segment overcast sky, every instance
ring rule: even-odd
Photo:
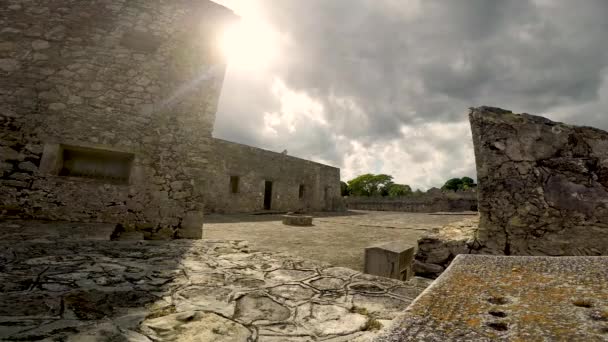
[[[598,0],[496,0],[215,0],[241,15],[243,29],[229,38],[231,55],[217,116],[214,136],[276,151],[288,150],[288,154],[340,167],[343,181],[363,173],[386,173],[394,176],[397,182],[424,189],[441,185],[450,177],[475,176],[475,166],[467,114],[470,106],[488,105],[545,116],[556,120],[608,129],[608,1]]]

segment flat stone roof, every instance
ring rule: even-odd
[[[403,341],[600,341],[608,341],[608,257],[549,257],[515,256],[459,255],[445,272],[410,305],[386,332],[376,338],[374,342]]]

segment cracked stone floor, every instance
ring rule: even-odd
[[[377,330],[402,311],[430,282],[417,277],[407,283],[366,275],[350,269],[308,260],[284,253],[252,250],[245,241],[214,240],[178,241],[104,241],[113,227],[101,224],[50,223],[31,221],[0,221],[0,341],[9,341],[313,341],[369,341],[377,334]]]

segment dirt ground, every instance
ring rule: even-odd
[[[316,213],[313,227],[301,227],[287,226],[282,224],[280,215],[249,215],[245,214],[231,215],[206,215],[203,235],[203,239],[237,239],[249,241],[253,249],[288,252],[305,258],[329,263],[362,271],[365,247],[379,243],[397,241],[402,241],[415,245],[418,238],[424,231],[472,217],[477,213],[450,213],[438,214],[368,211],[351,211],[344,213]]]

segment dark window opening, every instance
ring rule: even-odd
[[[62,146],[62,162],[59,174],[61,176],[65,176],[89,178],[101,180],[109,182],[128,183],[132,162],[134,158],[134,154],[128,153],[104,150],[80,147]]]
[[[230,191],[235,194],[238,193],[239,189],[239,177],[237,176],[231,176],[230,179]]]
[[[159,48],[162,43],[161,37],[152,34],[147,32],[134,30],[135,31],[126,32],[123,36],[120,42],[121,45],[127,48],[142,52],[149,53],[153,53]]]
[[[305,185],[301,184],[299,187],[299,198],[303,198],[304,197],[305,189]]]
[[[271,181],[265,181],[264,200],[264,208],[265,210],[269,210],[271,209],[272,195],[272,188],[273,182]]]

